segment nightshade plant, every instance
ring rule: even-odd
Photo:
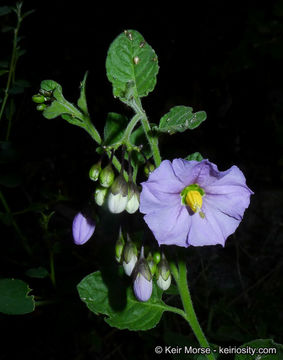
[[[113,95],[132,109],[134,114],[129,121],[125,116],[115,113],[109,113],[106,120],[103,137],[98,131],[91,120],[88,110],[85,91],[87,76],[87,72],[81,84],[80,95],[76,106],[67,101],[62,94],[62,87],[53,80],[42,81],[39,93],[33,96],[33,100],[45,118],[52,119],[60,116],[70,123],[85,129],[97,145],[97,152],[101,157],[91,168],[89,172],[90,179],[97,183],[93,196],[97,205],[106,206],[113,215],[126,211],[132,216],[139,210],[145,215],[144,220],[152,231],[159,245],[175,245],[182,247],[220,244],[224,246],[226,240],[237,228],[249,203],[252,191],[247,187],[243,173],[235,166],[223,172],[218,170],[217,166],[205,159],[198,153],[191,154],[186,159],[162,160],[158,142],[159,136],[196,129],[207,117],[204,111],[193,112],[193,108],[186,106],[175,106],[162,117],[158,125],[150,123],[142,106],[141,98],[146,96],[154,89],[159,68],[157,55],[140,33],[134,30],[126,30],[115,39],[109,48],[106,61],[107,76],[113,87]],[[109,297],[109,285],[104,282],[103,273],[97,271],[85,277],[78,285],[78,291],[82,300],[93,313],[106,315],[105,321],[110,325],[119,329],[140,330],[149,330],[157,325],[164,311],[170,311],[183,317],[190,325],[201,347],[206,348],[210,347],[197,319],[193,306],[188,286],[186,264],[183,256],[179,254],[177,259],[172,256],[169,246],[165,246],[162,252],[151,252],[137,245],[130,234],[125,235],[121,228],[115,248],[116,259],[121,265],[119,269],[126,274],[132,276],[132,284],[125,289],[127,298],[124,308],[118,310],[113,307]],[[89,215],[79,212],[73,220],[73,236],[76,244],[84,244],[95,232],[95,223]],[[162,299],[162,295],[171,285],[174,278],[183,305],[183,309],[168,305]],[[138,176],[142,177],[141,168],[149,178],[141,184],[143,189],[137,184]],[[215,353],[211,350],[206,355],[208,359],[215,359]]]

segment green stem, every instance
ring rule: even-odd
[[[14,33],[13,46],[11,60],[10,64],[8,77],[5,90],[4,91],[4,96],[0,112],[0,121],[1,121],[6,104],[9,96],[9,92],[12,81],[14,75],[17,57],[16,56],[17,48],[17,44],[18,34],[20,26],[22,19],[19,12],[18,14],[17,12],[18,19],[16,28],[14,29]],[[10,129],[12,124],[8,124],[8,129]],[[11,122],[11,118],[9,118],[9,123]],[[7,134],[6,139],[6,141],[8,136]]]
[[[179,273],[176,266],[171,263],[171,270],[177,284],[179,292],[182,302],[185,313],[185,318],[191,327],[201,347],[210,348],[210,346],[202,330],[193,307],[192,301],[187,281],[187,271],[185,262],[183,260],[179,260]],[[208,360],[215,360],[213,353],[206,355]]]
[[[161,160],[161,156],[159,150],[158,142],[158,138],[153,136],[152,137],[152,132],[150,124],[144,110],[143,109],[141,104],[140,99],[133,99],[129,104],[140,117],[141,122],[146,136],[149,143],[152,151],[153,157],[156,167],[160,166]]]
[[[19,227],[14,218],[6,200],[2,192],[0,190],[0,199],[4,208],[6,212],[11,218],[12,225],[15,231],[21,240],[24,248],[28,254],[29,255],[33,254],[32,253],[30,246],[28,245],[26,237],[23,235]]]
[[[127,147],[127,148],[131,147],[130,139],[131,133],[132,135],[133,130],[140,119],[140,114],[135,114],[127,126],[123,137],[123,141],[122,141]],[[129,150],[131,150],[130,148]]]
[[[177,314],[181,316],[186,319],[186,315],[184,311],[181,309],[177,308],[173,306],[170,306],[166,304],[166,311],[169,311]]]
[[[52,250],[50,250],[50,278],[53,286],[56,287],[55,268],[54,263],[54,254]]]

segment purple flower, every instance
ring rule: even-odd
[[[172,163],[168,160],[162,161],[159,167],[150,174],[148,181],[141,184],[143,188],[140,197],[140,211],[145,214],[144,219],[147,224],[154,234],[159,244],[174,245],[186,247],[190,245],[197,246],[221,244],[223,247],[228,236],[234,233],[242,219],[245,210],[250,204],[250,195],[254,193],[247,187],[245,177],[236,165],[225,171],[219,171],[216,165],[205,159],[200,162],[175,159]]]
[[[95,224],[93,220],[85,216],[80,212],[73,218],[72,231],[73,235],[74,243],[78,245],[82,245],[88,241],[90,239],[94,232],[95,228]]]

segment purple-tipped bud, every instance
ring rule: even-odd
[[[162,290],[166,290],[170,287],[171,283],[171,274],[169,265],[166,259],[164,254],[162,254],[162,258],[160,262],[158,263],[156,273],[157,280],[157,284]]]
[[[135,213],[138,209],[140,204],[139,199],[139,195],[140,197],[139,191],[137,187],[134,183],[130,183],[128,187],[128,199],[126,207],[126,211],[131,214]]]
[[[144,302],[149,300],[151,296],[152,292],[152,280],[148,280],[140,273],[138,273],[134,281],[134,286],[133,284],[134,291],[135,297],[136,295],[137,300]]]
[[[123,176],[124,175],[119,175],[115,180],[112,185],[109,192],[108,199],[108,207],[111,212],[117,214],[122,212],[125,210],[128,200],[128,185],[125,180]]]
[[[134,292],[135,295],[138,300],[144,302],[149,300],[151,296],[152,292],[152,276],[150,268],[148,264],[148,263],[144,257],[144,251],[143,246],[141,250],[140,258],[137,263],[133,273],[134,282],[133,286]]]
[[[88,241],[90,239],[94,232],[95,228],[95,224],[93,220],[88,217],[84,216],[80,211],[73,219],[72,230],[74,242],[77,245],[82,245]]]
[[[126,244],[125,245],[123,252],[123,266],[125,273],[130,277],[136,264],[138,259],[137,258],[137,249],[134,243],[130,240],[129,236],[128,235],[128,240]]]

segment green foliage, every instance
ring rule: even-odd
[[[52,97],[54,98],[49,106],[47,106],[43,112],[43,116],[48,119],[52,119],[64,114],[71,115],[72,118],[81,118],[81,112],[72,104],[65,99],[63,95],[61,85],[52,80],[45,80],[41,82],[41,89],[42,89],[48,92],[52,92]]]
[[[193,160],[196,161],[202,161],[203,159],[202,155],[198,152],[194,152],[196,153],[193,153],[187,156],[185,159],[189,161]]]
[[[83,81],[81,82],[80,91],[80,96],[77,103],[78,106],[84,114],[88,115],[88,110],[86,96],[85,89],[86,85],[86,81],[88,73],[89,72],[86,72]]]
[[[110,112],[107,116],[105,125],[104,130],[104,145],[111,146],[115,146],[115,144],[119,143],[122,138],[124,134],[125,129],[128,123],[128,119],[122,115],[118,114],[119,113]]]
[[[33,311],[35,307],[34,297],[28,295],[31,290],[27,284],[21,280],[15,279],[0,279],[0,312],[7,314],[16,315],[29,313]]]
[[[45,278],[49,276],[49,274],[48,270],[44,267],[41,266],[36,268],[31,268],[26,271],[26,275],[32,278]]]
[[[78,291],[82,301],[86,303],[87,307],[96,314],[102,314],[107,315],[106,322],[110,325],[119,329],[140,330],[147,330],[156,326],[160,320],[163,312],[169,309],[161,299],[162,292],[154,283],[153,293],[149,301],[145,302],[141,302],[136,299],[132,290],[131,286],[127,286],[126,282],[121,280],[121,277],[118,281],[119,285],[116,289],[117,293],[111,296],[111,290],[106,283],[101,272],[99,271],[88,275],[78,284]],[[119,300],[125,294],[125,298],[119,305]]]
[[[145,96],[154,89],[156,82],[156,77],[159,69],[157,57],[154,51],[148,43],[144,39],[140,33],[134,30],[127,30],[116,38],[112,43],[108,51],[106,62],[107,77],[113,86],[113,94],[118,97],[123,101],[128,102],[131,97],[137,98]]]
[[[283,345],[275,343],[272,339],[258,339],[251,341],[241,346],[243,349],[241,354],[236,354],[235,359],[236,360],[258,360],[256,359],[265,360],[282,360],[283,358]],[[250,348],[257,349],[255,355],[248,354],[243,352],[243,351],[246,347],[246,349]],[[271,349],[274,349],[274,352],[270,352]],[[261,351],[264,350],[264,352]]]
[[[206,118],[206,114],[204,111],[200,111],[193,114],[193,110],[191,107],[181,106],[176,106],[171,108],[169,112],[163,116],[160,120],[159,127],[155,127],[154,129],[160,132],[167,133],[171,135],[177,132],[183,132],[188,129],[192,130],[199,126]]]

